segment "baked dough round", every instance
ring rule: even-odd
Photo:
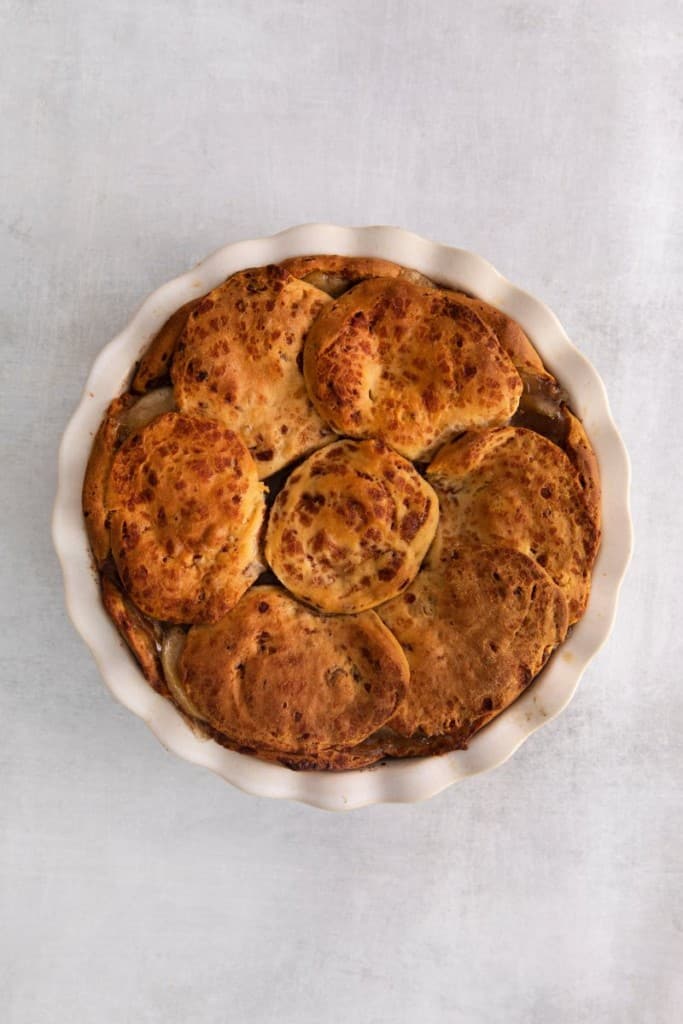
[[[528,428],[546,437],[564,450],[577,472],[579,482],[584,493],[584,499],[595,524],[599,527],[601,522],[601,486],[597,458],[582,423],[568,406],[569,396],[556,379],[546,370],[519,368],[524,388],[518,409],[510,425]]]
[[[287,259],[280,264],[292,274],[336,298],[355,284],[370,278],[403,278],[425,287],[434,287],[433,283],[419,272],[379,258],[332,255],[313,255]]]
[[[469,428],[502,425],[514,414],[522,391],[521,378],[482,319],[448,293],[422,287],[405,280],[374,279],[363,282],[341,296],[318,317],[307,335],[304,357],[305,382],[317,410],[336,432],[356,437],[372,436],[382,439],[411,460],[426,460],[445,440]]]
[[[411,672],[407,693],[388,725],[404,737],[451,737],[453,747],[461,746],[474,731],[509,705],[525,689],[566,634],[568,623],[567,603],[560,589],[538,565],[521,553],[505,548],[454,548],[432,567],[423,570],[407,591],[377,611],[400,642],[406,654]],[[385,749],[393,747],[389,739],[385,740]]]
[[[107,494],[113,555],[124,587],[140,609],[157,620],[181,623],[213,621],[232,608],[262,570],[258,555],[258,539],[264,513],[264,494],[252,459],[239,436],[215,422],[167,412],[128,438],[114,457]]]
[[[117,450],[130,433],[145,425],[157,416],[174,409],[173,391],[168,387],[151,390],[141,398],[127,392],[112,401],[108,407],[103,421],[96,435],[85,472],[82,495],[82,505],[89,541],[97,564],[100,568],[110,555],[110,538],[107,499],[107,492],[112,464]]]
[[[414,578],[433,538],[438,520],[438,501],[432,489],[412,465],[380,441],[342,440],[314,454],[294,471],[272,507],[266,538],[266,559],[281,582],[299,598],[326,612],[355,612],[374,607],[398,593]]]
[[[588,599],[592,568],[599,544],[599,530],[587,505],[577,472],[566,454],[549,440],[525,428],[510,427],[465,435],[442,449],[427,469],[428,478],[438,492],[441,511],[439,533],[435,549],[444,553],[465,543],[502,545],[530,556],[545,569],[566,594],[572,624],[581,617]]]
[[[201,720],[239,745],[308,756],[333,748],[353,747],[372,734],[391,716],[406,691],[409,665],[395,638],[373,611],[351,616],[322,616],[298,602],[278,587],[258,586],[249,591],[232,611],[215,624],[192,627],[178,659],[178,679],[189,704]]]
[[[184,332],[177,346],[172,368],[172,377],[178,408],[185,413],[208,417],[240,433],[255,460],[260,478],[267,477],[283,466],[332,440],[330,431],[314,409],[307,394],[300,367],[304,336],[320,311],[330,302],[329,296],[275,265],[242,271],[208,294],[188,316]]]

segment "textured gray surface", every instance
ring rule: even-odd
[[[0,172],[3,503],[3,618],[1,686],[0,983],[4,1021],[23,1022],[415,1021],[667,1024],[681,1019],[682,900],[681,895],[682,647],[680,623],[682,417],[681,413],[683,22],[679,3],[291,3],[2,1],[3,70]],[[418,806],[372,808],[343,817],[249,797],[165,753],[142,723],[114,703],[66,616],[48,530],[58,440],[94,356],[148,292],[223,243],[309,220],[396,224],[482,253],[516,282],[548,302],[603,375],[633,460],[636,551],[612,640],[591,667],[568,712],[532,738],[507,765]]]

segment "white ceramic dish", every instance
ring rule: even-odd
[[[554,314],[540,301],[511,284],[481,257],[390,227],[349,228],[319,224],[295,227],[274,236],[227,245],[187,273],[162,286],[145,301],[124,330],[101,351],[91,371],[80,403],[67,427],[60,447],[58,488],[53,517],[53,539],[64,573],[66,601],[72,621],[93,653],[107,685],[120,702],[144,720],[166,748],[188,760],[206,767],[251,794],[299,800],[329,810],[350,809],[381,802],[412,802],[431,797],[453,783],[501,764],[541,725],[558,715],[573,697],[583,671],[609,635],[615,615],[618,591],[630,557],[629,464],[624,446],[612,420],[602,380],[584,356],[572,345]],[[574,409],[582,419],[600,460],[603,494],[603,541],[595,567],[590,604],[583,619],[532,686],[516,702],[473,739],[468,749],[437,757],[385,763],[366,770],[337,773],[297,772],[227,750],[212,741],[199,740],[172,706],[149,687],[101,605],[81,512],[81,486],[92,439],[108,402],[123,389],[134,363],[151,337],[174,310],[193,297],[201,295],[238,270],[312,252],[383,257],[418,270],[444,284],[467,291],[495,305],[519,321],[549,367],[567,388]]]

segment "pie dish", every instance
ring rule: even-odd
[[[506,282],[480,258],[391,229],[312,226],[225,249],[148,300],[128,329],[101,354],[63,443],[53,532],[64,569],[69,607],[116,695],[143,717],[166,744],[253,792],[298,798],[328,808],[422,798],[467,775],[501,762],[527,735],[569,701],[582,670],[608,633],[630,546],[627,461],[597,376],[567,341],[551,313]],[[277,525],[278,509],[287,523],[312,490],[294,479],[303,473],[334,472],[334,458],[345,467],[361,459],[364,470],[414,473],[412,500],[437,492],[442,513],[415,545],[400,552],[403,593],[357,581],[349,593],[319,572],[302,581],[290,553],[310,541],[310,514],[302,515],[298,539]],[[317,648],[324,652],[361,629],[382,650],[356,673],[378,692],[376,701],[354,697],[334,732],[329,725],[341,698],[322,703],[297,691],[316,708],[312,727],[291,744],[292,721],[251,685],[215,664],[216,645],[239,647],[254,630],[263,604],[279,638],[267,652],[277,659],[299,630],[318,629]],[[262,756],[288,749],[292,767],[349,768],[391,754],[402,759],[334,775],[266,763],[200,738],[185,723],[198,708],[207,733],[224,741],[226,727]],[[105,614],[97,601],[80,511],[74,503],[95,431],[109,405],[91,460],[105,468],[86,479],[85,501],[93,553],[104,566],[109,532],[117,575],[103,574]],[[442,645],[441,670],[467,664],[446,708],[430,669],[415,693],[410,686]],[[292,593],[265,577],[257,585],[264,491],[281,474],[264,546],[274,572]],[[158,620],[178,638],[180,675],[159,662]],[[221,485],[189,507],[171,493],[178,479],[192,488],[193,472],[204,488],[219,475]],[[448,638],[419,615],[450,600]],[[567,391],[569,412],[557,428],[552,411],[557,379]],[[240,332],[258,342],[241,365],[229,348]],[[512,519],[501,524],[500,504],[512,505],[521,485],[532,487]],[[138,401],[118,397],[143,349],[132,388],[150,392]],[[458,727],[468,724],[459,744],[509,704],[465,749],[452,751]],[[538,489],[519,468],[520,459],[548,469]],[[532,496],[550,526],[551,543],[540,545]],[[113,619],[145,669],[150,688],[111,628]],[[262,381],[279,375],[282,386],[273,403],[261,400]],[[590,574],[599,539],[600,482],[604,533],[586,613]],[[460,714],[464,692],[476,692],[478,720]],[[574,631],[533,684],[529,685],[571,623]],[[180,560],[166,518],[185,529]],[[455,408],[442,382],[463,380]],[[502,471],[507,488],[497,504],[489,496]],[[439,373],[421,354],[431,341]],[[197,299],[228,278],[228,283],[188,312]],[[171,360],[174,408],[169,408],[168,365]],[[334,540],[335,519],[325,512],[326,531]],[[465,621],[474,607],[479,639]],[[372,259],[388,261],[379,269],[357,266]],[[200,680],[218,680],[208,699]],[[426,647],[408,668],[417,639]],[[114,448],[122,423],[129,438]],[[493,650],[480,665],[484,638]],[[479,681],[485,673],[490,683],[483,699]],[[464,642],[452,644],[454,622]],[[160,696],[169,688],[177,706]],[[562,429],[562,449],[551,434]],[[312,252],[336,254],[312,261]],[[302,350],[302,366],[289,355]],[[584,492],[574,501],[577,478]]]

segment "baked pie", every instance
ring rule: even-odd
[[[441,286],[415,271],[381,259],[312,254],[238,272],[210,293],[179,308],[152,339],[133,372],[129,389],[110,404],[93,443],[83,485],[83,510],[104,606],[150,684],[177,707],[197,732],[235,750],[298,769],[338,770],[365,767],[386,758],[435,755],[459,748],[526,689],[586,610],[600,535],[600,482],[596,457],[583,426],[519,323],[477,298]]]

